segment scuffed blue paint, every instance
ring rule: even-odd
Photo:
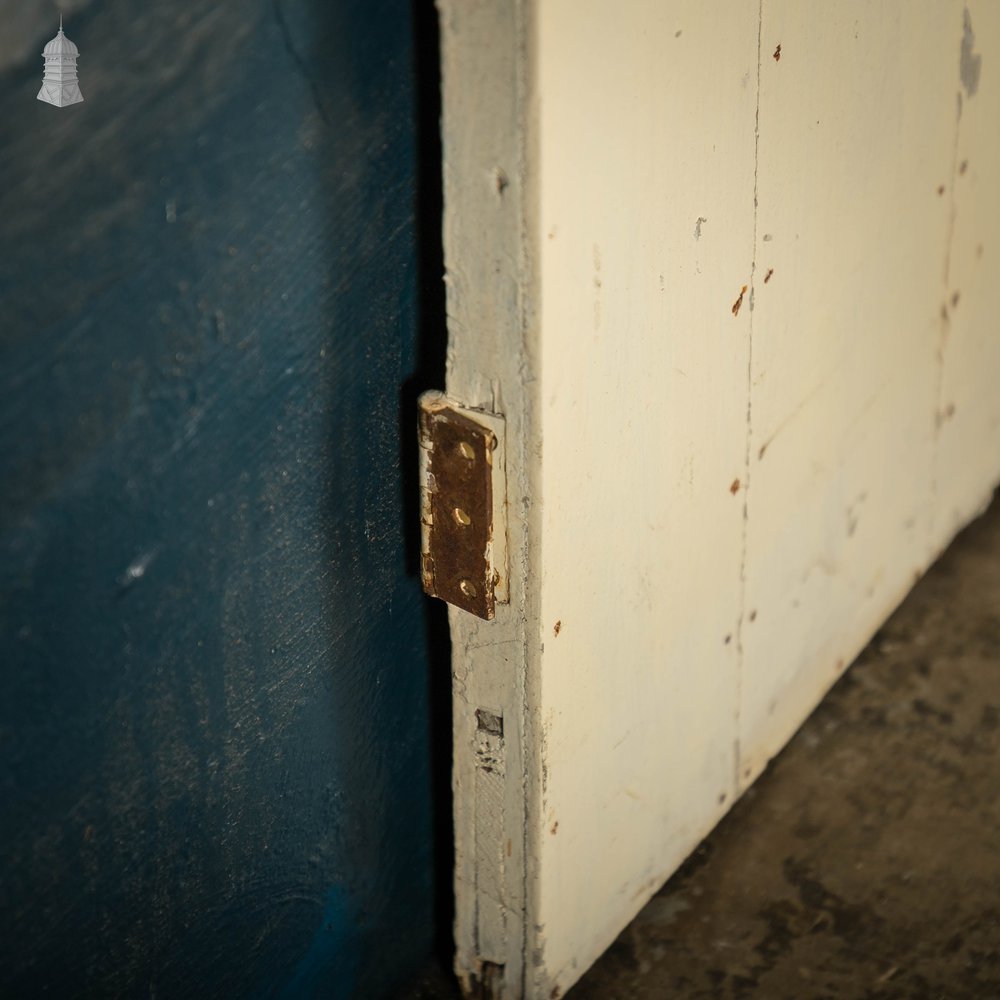
[[[354,994],[358,957],[358,952],[354,940],[356,914],[352,912],[349,896],[342,887],[334,887],[328,892],[323,910],[321,923],[306,953],[301,959],[291,978],[281,992],[281,1000],[297,1000],[301,997],[322,995],[334,1000],[349,1000]]]
[[[410,7],[390,0],[169,0],[139,9],[129,0],[96,0],[73,19],[88,100],[58,111],[37,101],[36,63],[0,77],[0,682],[0,996],[382,996],[425,957],[433,930],[427,607],[406,544],[414,509],[401,484],[400,462],[412,447],[412,418],[401,416],[402,388],[417,370],[414,106]]]

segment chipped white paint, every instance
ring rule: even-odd
[[[905,3],[839,2],[833,5],[764,4],[760,94],[755,305],[752,328],[745,609],[741,630],[741,788],[753,781],[909,589],[946,538],[931,532],[935,423],[941,366],[938,355],[949,230],[949,206],[962,22],[962,5],[929,5],[913,18]],[[997,472],[998,461],[984,452],[977,463],[980,499]]]
[[[570,985],[722,815],[733,795],[738,682],[739,557],[743,526],[741,480],[743,475],[750,310],[747,293],[735,317],[731,308],[751,278],[758,11],[747,5],[706,17],[702,0],[685,3],[543,3],[539,9],[540,178],[541,364],[542,515],[539,586],[542,607],[540,699],[544,770],[543,802],[532,832],[538,858],[537,915],[543,960],[532,996]]]
[[[1000,277],[1000,82],[990,55],[1000,47],[1000,11],[986,3],[926,5],[915,18],[906,2],[756,3],[449,0],[442,3],[446,225],[450,336],[449,395],[507,417],[511,603],[489,624],[454,611],[457,969],[489,984],[488,995],[543,998],[568,989],[775,754],[951,536],[982,506],[1000,473],[1000,340],[994,334],[991,293]]]
[[[495,620],[486,623],[452,607],[456,885],[456,969],[469,989],[474,979],[496,996],[522,996],[532,905],[526,894],[534,859],[529,854],[529,816],[535,812],[540,776],[537,729],[528,714],[537,697],[532,687],[538,674],[538,588],[527,586],[533,557],[528,541],[538,537],[537,487],[539,464],[536,447],[537,336],[531,317],[535,272],[529,223],[535,215],[525,183],[526,164],[532,158],[528,82],[530,27],[528,6],[516,0],[441,0],[445,222],[444,235],[449,333],[447,392],[468,406],[505,416],[508,512],[506,521],[510,603],[497,605]]]

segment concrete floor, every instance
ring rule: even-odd
[[[572,1000],[676,998],[799,1000],[803,998],[948,998],[1000,999],[1000,501],[965,532],[921,582],[764,775],[571,992]],[[431,967],[406,995],[407,1000],[441,1000],[458,995],[443,971]]]

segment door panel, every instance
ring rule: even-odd
[[[583,940],[600,951],[724,812],[734,792],[744,492],[745,429],[750,312],[749,293],[734,316],[733,305],[752,276],[753,214],[756,12],[748,6],[715,23],[692,4],[540,5],[538,18],[539,324],[540,547],[537,575],[528,580],[541,591],[538,711],[543,766],[540,808],[532,820],[538,867],[537,924],[544,927],[545,974],[558,986],[572,980]]]
[[[748,434],[746,576],[740,722],[741,788],[756,777],[900,600],[932,557],[931,519],[942,307],[949,296],[944,271],[949,245],[949,208],[962,15],[959,8],[936,4],[912,18],[903,4],[840,3],[822,6],[770,2],[763,10],[758,163],[755,310],[752,316],[752,379]],[[991,455],[979,455],[978,498],[984,496],[996,468]]]

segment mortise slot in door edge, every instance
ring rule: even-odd
[[[495,604],[509,601],[506,534],[506,489],[504,451],[504,417],[465,407],[438,391],[424,393],[419,400],[419,445],[421,513],[421,576],[425,592],[488,621],[495,617]]]

